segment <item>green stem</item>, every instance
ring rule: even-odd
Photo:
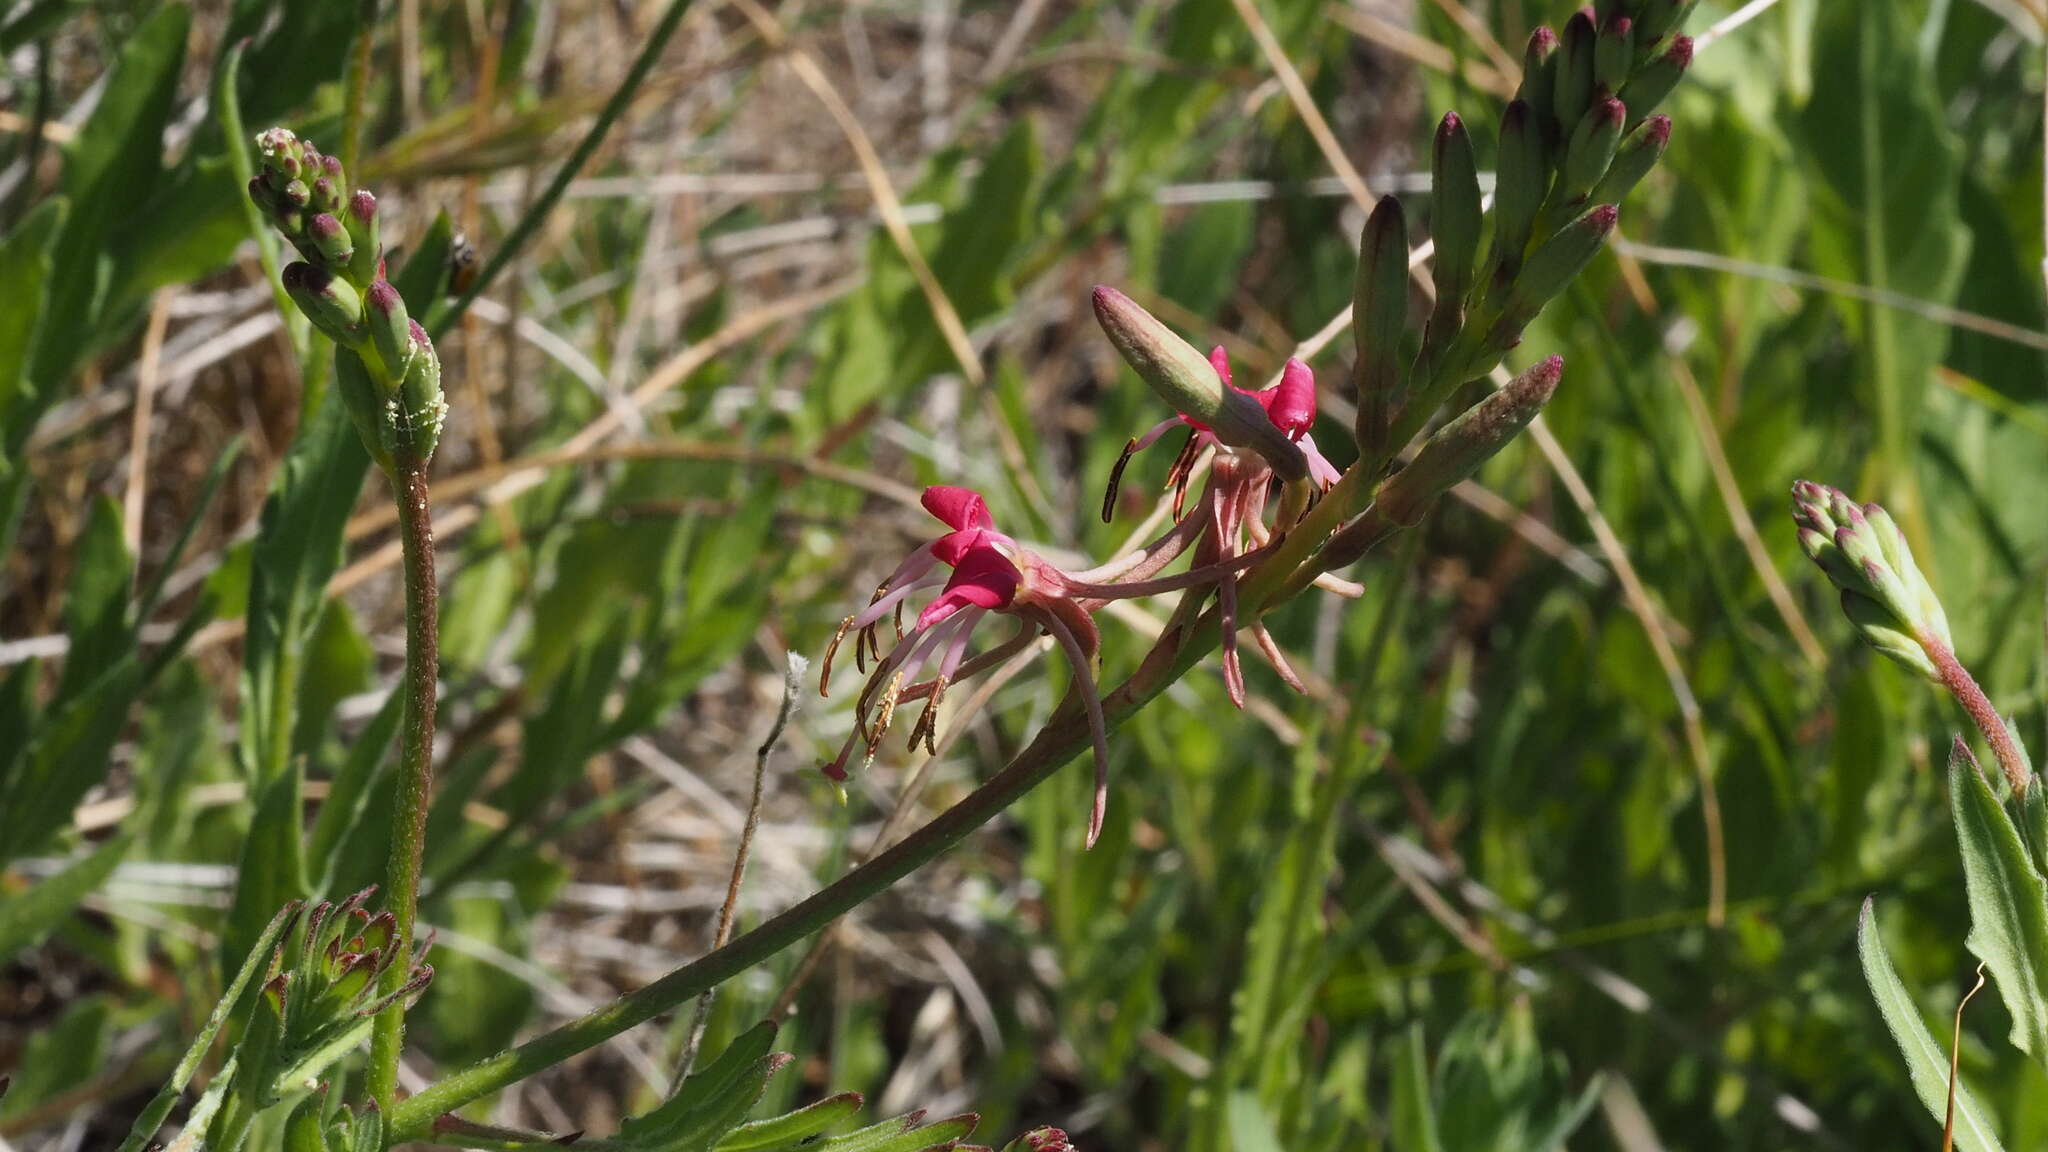
[[[387,870],[386,907],[395,915],[398,943],[397,960],[386,968],[380,980],[380,992],[387,995],[400,989],[410,973],[425,835],[432,784],[432,758],[438,676],[437,591],[426,461],[409,451],[402,456],[393,479],[398,503],[406,602],[407,654],[404,689],[405,710],[390,859]],[[386,1115],[391,1115],[395,1100],[398,1062],[403,1043],[405,1006],[401,999],[379,1015],[375,1025],[368,1076],[369,1093]]]
[[[394,1141],[425,1138],[441,1115],[563,1061],[680,1005],[809,937],[943,853],[1038,786],[1088,745],[1090,734],[1079,699],[1071,693],[1034,740],[984,785],[907,837],[822,890],[729,943],[649,984],[554,1030],[455,1073],[386,1111]],[[1177,681],[1218,643],[1217,617],[1213,609],[1190,627],[1171,626],[1136,672],[1102,701],[1107,726],[1113,728]],[[1240,626],[1248,626],[1291,571],[1276,566],[1301,563],[1334,523],[1348,493],[1340,483],[1246,581]]]
[[[530,203],[510,233],[500,243],[467,290],[429,325],[429,334],[437,338],[449,329],[474,301],[508,265],[537,230],[612,127],[623,114],[680,23],[693,0],[672,0],[624,77],[582,139],[540,195]]]

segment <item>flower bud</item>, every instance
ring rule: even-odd
[[[1550,176],[1540,132],[1530,105],[1517,100],[1507,106],[1501,123],[1495,194],[1495,262],[1501,274],[1511,275],[1519,268],[1538,211],[1548,192]]]
[[[1643,121],[1623,139],[1606,173],[1586,197],[1591,202],[1616,203],[1622,201],[1659,161],[1668,144],[1672,122],[1664,115],[1654,115]]]
[[[1379,514],[1395,524],[1412,525],[1418,522],[1439,494],[1468,477],[1522,431],[1551,399],[1562,376],[1562,359],[1554,355],[1543,360],[1444,425],[1428,439],[1409,464],[1387,480],[1375,501]]]
[[[1622,101],[1604,96],[1597,99],[1573,131],[1562,160],[1557,192],[1558,202],[1569,205],[1581,202],[1606,173],[1613,160],[1622,135],[1626,112]]]
[[[1357,406],[1356,436],[1362,455],[1378,458],[1386,448],[1385,437],[1406,391],[1399,360],[1408,304],[1408,256],[1405,215],[1396,197],[1383,197],[1371,213],[1362,232],[1354,282],[1352,329],[1355,347],[1354,382]]]
[[[1638,44],[1645,46],[1652,45],[1680,26],[1697,0],[1642,0],[1636,18],[1636,33]]]
[[[415,322],[408,323],[412,351],[396,402],[397,442],[421,462],[431,460],[449,412],[441,386],[441,369],[435,349],[425,331]]]
[[[336,217],[324,211],[310,218],[306,226],[307,243],[314,250],[310,255],[317,255],[323,267],[338,272],[348,267],[353,253],[353,244],[348,232]]]
[[[1124,359],[1156,393],[1176,411],[1208,428],[1222,444],[1258,451],[1284,480],[1300,480],[1307,475],[1306,461],[1298,447],[1268,418],[1264,409],[1252,396],[1226,386],[1208,359],[1127,296],[1107,286],[1097,286],[1091,297],[1098,322]]]
[[[1531,35],[1524,53],[1521,78],[1514,99],[1527,105],[1534,110],[1540,110],[1539,121],[1548,121],[1555,83],[1555,63],[1559,42],[1557,34],[1547,26],[1538,26]]]
[[[335,380],[338,394],[351,421],[355,426],[368,455],[388,477],[396,472],[388,426],[388,417],[395,397],[385,395],[359,356],[352,351],[344,350],[336,355]]]
[[[1634,37],[1633,21],[1625,16],[1618,16],[1601,25],[1595,42],[1594,53],[1594,82],[1596,90],[1603,89],[1610,93],[1621,89],[1633,69]]]
[[[364,297],[366,326],[390,382],[394,385],[405,377],[416,350],[410,335],[411,322],[401,295],[388,281],[378,280],[371,284]]]
[[[1631,112],[1630,126],[1652,112],[1668,95],[1691,65],[1694,48],[1693,42],[1689,37],[1677,36],[1666,51],[1642,67],[1617,95]]]
[[[1597,35],[1591,10],[1581,9],[1566,23],[1557,55],[1553,63],[1554,77],[1551,99],[1551,110],[1557,124],[1567,131],[1582,119],[1593,98],[1595,82],[1594,73]]]
[[[294,262],[285,268],[280,276],[283,288],[313,324],[340,344],[351,348],[360,346],[364,338],[362,329],[363,311],[361,298],[352,286],[329,271],[304,262]]]
[[[1801,546],[1842,592],[1843,609],[1868,644],[1931,680],[1939,677],[1924,646],[1930,642],[1952,651],[1953,644],[1944,610],[1914,560],[1902,532],[1884,509],[1875,504],[1858,505],[1842,491],[1803,480],[1793,485],[1794,513]]]
[[[363,190],[357,192],[351,197],[343,214],[343,221],[350,234],[354,249],[349,269],[350,277],[358,282],[373,281],[377,278],[377,266],[381,257],[381,243],[376,199],[369,191]]]
[[[1041,1127],[1024,1133],[1005,1146],[1001,1152],[1076,1152],[1064,1131],[1054,1127]]]
[[[1435,244],[1433,267],[1439,302],[1448,297],[1462,302],[1472,281],[1483,219],[1482,198],[1471,139],[1458,115],[1446,113],[1435,136],[1432,154],[1432,186],[1431,229]]]
[[[1512,346],[1522,330],[1538,311],[1572,281],[1601,249],[1619,217],[1615,205],[1601,205],[1582,216],[1536,247],[1513,281],[1500,318],[1488,339],[1488,346],[1503,351]]]

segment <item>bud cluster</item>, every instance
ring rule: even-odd
[[[1540,26],[1528,42],[1520,85],[1499,126],[1491,238],[1482,258],[1483,219],[1473,145],[1466,125],[1454,112],[1442,118],[1432,149],[1435,302],[1413,361],[1403,370],[1398,351],[1406,323],[1407,222],[1400,203],[1390,196],[1376,205],[1364,228],[1354,303],[1359,442],[1365,455],[1379,461],[1406,442],[1461,383],[1486,375],[1517,342],[1530,321],[1598,254],[1619,219],[1617,205],[1660,159],[1670,138],[1669,118],[1651,114],[1691,63],[1692,41],[1674,33],[1695,0],[1608,0],[1571,16],[1562,35]]]
[[[432,945],[431,935],[413,953],[403,953],[392,911],[372,916],[365,907],[375,888],[366,888],[337,905],[322,901],[305,914],[303,931],[289,931],[271,955],[249,1046],[244,1051],[260,1055],[258,1078],[267,1093],[279,1096],[316,1087],[320,1072],[363,1040],[378,1012],[425,989],[434,973],[422,960]],[[398,988],[386,995],[377,992],[384,974],[396,965],[404,965],[406,976]]]
[[[367,189],[350,192],[341,162],[279,126],[256,136],[261,169],[247,186],[251,199],[303,258],[281,270],[282,287],[308,320],[342,347],[336,364],[341,394],[372,458],[389,474],[399,459],[430,460],[447,415],[437,352],[423,328],[410,317],[401,295],[385,278],[376,199]]]
[[[1939,682],[1943,679],[1927,646],[1934,644],[1945,654],[1954,650],[1944,610],[1915,562],[1903,534],[1885,509],[1874,503],[1860,505],[1839,489],[1803,480],[1793,484],[1794,518],[1801,547],[1840,590],[1843,611],[1869,645],[1928,679]]]

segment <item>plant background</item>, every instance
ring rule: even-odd
[[[1622,213],[1622,242],[1535,325],[1517,362],[1556,350],[1569,366],[1547,422],[1561,453],[1511,447],[1405,544],[1363,567],[1364,600],[1297,603],[1273,622],[1313,688],[1304,700],[1255,670],[1253,707],[1233,713],[1208,669],[1117,734],[1108,831],[1085,855],[1086,770],[1078,766],[833,934],[778,1045],[804,1057],[769,1106],[852,1087],[889,1110],[982,1111],[984,1136],[1055,1122],[1088,1148],[1414,1148],[1431,1110],[1444,1149],[1526,1148],[1564,1112],[1592,1109],[1572,1149],[1873,1148],[1934,1142],[1852,957],[1857,904],[1878,893],[1894,957],[1939,1035],[1967,980],[1963,908],[1936,753],[1959,719],[1895,668],[1855,648],[1781,511],[1795,475],[1835,480],[1895,509],[1949,609],[1960,653],[2031,737],[2042,733],[2048,409],[2042,387],[2042,31],[2023,0],[1786,0],[1706,46],[1674,101],[1671,152]],[[422,917],[442,930],[411,1071],[454,1066],[656,976],[706,948],[789,652],[817,656],[837,622],[926,530],[917,485],[979,486],[1007,528],[1056,552],[1101,555],[1129,535],[1164,465],[1140,458],[1116,525],[1094,514],[1122,440],[1163,415],[1101,339],[1082,301],[1111,282],[1261,378],[1346,304],[1360,212],[1230,1],[790,3],[777,13],[880,157],[865,173],[845,128],[739,10],[704,0],[563,208],[444,350],[453,415],[436,470],[443,578],[444,745]],[[27,747],[98,672],[138,662],[130,593],[163,578],[140,661],[184,619],[200,626],[181,657],[90,710],[94,740],[54,787],[72,818],[9,831],[0,893],[17,893],[93,851],[79,911],[44,940],[0,934],[0,1137],[22,1149],[110,1146],[167,1071],[232,957],[295,883],[346,893],[379,873],[381,796],[348,828],[260,806],[235,767],[236,682],[255,513],[297,425],[302,385],[259,268],[209,92],[222,46],[246,36],[241,116],[335,139],[355,5],[34,1],[0,16],[0,494],[20,503],[0,578],[7,743]],[[388,0],[378,18],[364,167],[414,249],[443,209],[484,253],[564,153],[659,14],[651,3]],[[1570,9],[1536,0],[1265,2],[1258,7],[1365,182],[1426,212],[1427,131],[1445,108],[1467,116],[1485,153],[1522,38]],[[815,771],[850,723],[845,698],[805,695],[771,767],[741,926],[809,892],[870,850],[899,801],[912,821],[965,792],[1035,729],[1065,686],[1056,660],[1004,682],[929,765],[893,744],[839,806]],[[394,544],[379,492],[362,498],[298,679],[309,814],[368,738],[402,661]],[[499,1115],[519,1124],[602,1131],[652,1099],[682,1041],[683,1023],[645,1028],[507,1094]],[[2004,1011],[1989,992],[1968,1009],[1963,1068],[2017,1149],[2048,1142],[2048,1082],[1998,1043]],[[884,179],[979,355],[963,370],[877,210]],[[712,1047],[766,1013],[797,972],[801,949],[725,987],[712,1017]],[[1711,924],[1704,776],[1725,826],[1726,921]],[[1153,616],[1109,627],[1106,663],[1128,669]],[[1326,400],[1342,395],[1349,342],[1316,360]],[[213,499],[205,478],[238,438]],[[1733,7],[1702,3],[1695,34]]]

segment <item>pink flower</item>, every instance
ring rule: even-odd
[[[928,701],[909,737],[936,755],[936,714],[950,684],[967,667],[970,638],[978,623],[991,612],[1012,616],[1024,624],[1027,636],[1041,630],[1055,638],[1071,665],[1092,736],[1096,784],[1087,837],[1091,846],[1099,834],[1105,809],[1108,765],[1106,726],[1092,667],[1101,641],[1091,612],[1111,599],[1161,594],[1220,579],[1228,570],[1198,569],[1165,578],[1148,578],[1185,549],[1188,535],[1177,530],[1132,561],[1088,572],[1065,573],[998,530],[981,495],[963,487],[927,487],[920,502],[949,531],[912,552],[876,590],[868,607],[842,621],[823,659],[819,692],[828,695],[833,658],[849,632],[855,633],[855,663],[868,675],[855,706],[855,726],[836,758],[821,767],[832,780],[845,781],[856,744],[865,746],[865,761],[872,761],[902,702],[922,698]],[[905,629],[902,609],[916,594],[935,591]],[[884,619],[891,620],[898,639],[885,654],[876,636]]]
[[[1225,683],[1232,702],[1241,709],[1247,696],[1236,644],[1236,572],[1248,544],[1264,546],[1272,535],[1264,523],[1264,509],[1275,478],[1271,465],[1256,452],[1234,449],[1222,443],[1206,425],[1185,413],[1178,413],[1129,442],[1113,470],[1102,509],[1105,522],[1111,519],[1122,474],[1133,455],[1178,426],[1193,429],[1168,473],[1167,486],[1175,493],[1174,514],[1181,517],[1191,474],[1204,449],[1215,450],[1209,479],[1191,519],[1201,532],[1194,563],[1216,571]],[[1288,360],[1277,385],[1254,392],[1234,387],[1227,351],[1217,345],[1208,358],[1223,386],[1256,399],[1272,424],[1303,450],[1311,483],[1325,490],[1342,475],[1315,446],[1310,431],[1316,417],[1316,388],[1312,371],[1298,359]],[[1262,623],[1250,627],[1262,652],[1289,686],[1301,692],[1303,685]],[[1325,584],[1350,593],[1354,587],[1332,580]]]

